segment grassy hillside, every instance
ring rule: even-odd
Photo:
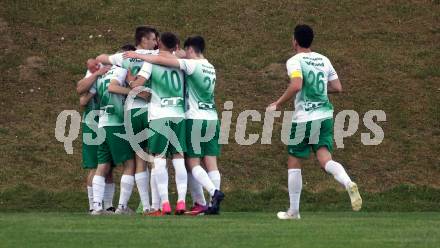
[[[342,163],[364,191],[381,192],[402,184],[440,188],[440,141],[440,66],[440,6],[438,1],[342,1],[330,4],[326,1],[219,1],[213,4],[206,1],[130,1],[130,5],[123,1],[22,1],[2,0],[0,6],[0,81],[2,89],[0,93],[0,191],[13,191],[19,184],[32,189],[55,193],[83,191],[85,173],[80,167],[81,155],[79,138],[74,142],[74,155],[66,155],[62,144],[54,138],[55,121],[58,114],[65,109],[79,109],[74,85],[85,73],[84,61],[101,53],[111,53],[124,43],[131,42],[135,26],[145,24],[155,26],[161,31],[177,32],[182,39],[189,35],[200,34],[207,38],[207,56],[218,69],[216,100],[220,108],[227,99],[234,101],[234,120],[244,109],[254,109],[263,113],[264,108],[281,94],[286,87],[284,63],[292,55],[291,42],[292,28],[299,23],[307,23],[313,26],[316,34],[313,49],[328,56],[332,61],[341,79],[345,93],[330,97],[337,112],[346,109],[356,110],[362,118],[366,111],[374,109],[385,110],[388,120],[379,124],[385,132],[385,140],[378,146],[363,146],[359,133],[367,131],[361,120],[358,132],[353,136],[344,140],[345,148],[336,150],[334,158]],[[286,190],[286,149],[279,139],[282,119],[277,118],[272,145],[238,146],[234,139],[235,126],[231,128],[230,144],[223,146],[220,162],[225,190],[230,192],[242,189],[253,192],[275,189]],[[306,163],[304,173],[305,191],[320,192],[328,188],[340,190],[337,184],[320,170],[313,159]],[[261,133],[263,123],[251,122],[248,126],[248,132]]]

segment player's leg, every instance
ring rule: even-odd
[[[175,172],[175,180],[177,191],[178,197],[176,205],[175,214],[178,215],[183,214],[186,210],[186,203],[187,183],[187,173],[185,165],[185,161],[183,155],[178,153],[179,154],[174,154],[173,157],[172,161]]]
[[[302,180],[301,163],[300,159],[305,159],[309,158],[310,154],[310,147],[308,138],[310,131],[310,123],[292,123],[290,138],[293,141],[296,137],[298,131],[298,137],[301,133],[305,135],[304,136],[303,140],[297,144],[289,144],[287,148],[288,148],[288,159],[287,163],[288,173],[288,184],[289,200],[290,204],[289,209],[285,212],[278,212],[277,217],[284,220],[287,219],[300,219],[299,209],[300,199],[302,188]]]
[[[210,180],[213,184],[215,188],[214,194],[210,193],[211,197],[211,205],[207,212],[207,214],[219,214],[221,201],[223,200],[225,196],[223,192],[220,191],[220,187],[221,179],[217,164],[217,157],[215,156],[210,156],[208,155],[203,157],[203,164],[206,166],[208,173],[207,173]]]
[[[134,159],[130,159],[123,162],[123,171],[120,183],[120,195],[118,207],[116,211],[114,212],[117,214],[132,214],[133,212],[128,206],[128,202],[131,196],[135,181],[134,175],[135,173],[135,164]]]
[[[191,173],[192,175],[197,182],[202,185],[205,190],[212,196],[215,194],[216,188],[214,184],[211,180],[208,174],[202,167],[200,164],[201,162],[200,158],[196,157],[189,157],[187,158],[189,169],[190,167]]]
[[[300,217],[299,211],[300,199],[302,188],[302,181],[301,164],[300,159],[293,156],[289,154],[287,163],[288,169],[288,186],[289,198],[290,206],[287,212],[278,212],[278,218],[283,219],[299,219]]]
[[[146,161],[145,161],[140,157],[136,154],[135,157],[136,168],[135,179],[142,205],[142,212],[145,213],[149,211],[150,210],[149,183],[149,177],[150,177]]]
[[[187,179],[187,172],[185,164],[184,156],[184,152],[186,152],[186,143],[185,120],[182,118],[173,118],[169,123],[172,130],[177,138],[178,145],[170,142],[169,150],[173,155],[172,161],[175,172],[175,180],[178,196],[176,205],[175,214],[179,215],[183,214],[186,210],[186,198],[188,182]]]
[[[328,173],[332,175],[336,181],[337,181],[346,189],[349,194],[351,201],[353,211],[359,211],[362,206],[362,199],[359,193],[358,189],[357,184],[352,181],[341,164],[333,160],[331,154],[326,147],[321,147],[317,150],[316,155],[322,169],[323,169]]]
[[[98,146],[97,153],[97,160],[98,164],[92,181],[94,209],[91,213],[93,215],[100,215],[105,213],[103,207],[103,202],[105,191],[105,179],[109,172],[111,167],[112,159],[110,148],[108,144],[109,139],[107,134],[104,142]]]
[[[95,174],[95,169],[90,169],[92,170],[89,170],[86,181],[87,186],[87,190],[89,202],[89,212],[92,212],[93,210],[93,189],[92,184],[93,178]]]
[[[190,210],[185,214],[192,215],[197,215],[201,213],[204,213],[207,209],[205,196],[203,191],[203,187],[193,176],[190,169],[189,164],[188,158],[185,158],[186,168],[187,166],[188,178],[188,185],[193,203],[193,205]]]
[[[156,120],[151,120],[149,124],[150,125],[149,134],[148,149],[154,156],[154,160],[153,162],[154,166],[152,170],[152,180],[157,188],[157,192],[159,193],[160,203],[162,210],[161,212],[157,211],[150,213],[154,216],[161,214],[170,214],[171,210],[168,193],[168,183],[169,179],[166,164],[167,166],[166,155],[166,150],[168,146],[168,142],[167,138],[163,136],[166,120],[164,119],[158,119]],[[152,187],[153,191],[155,189]]]
[[[98,165],[94,175],[92,183],[93,191],[93,211],[90,213],[93,215],[100,215],[105,213],[103,207],[103,201],[105,189],[105,178],[108,173],[109,173],[110,169],[110,162],[99,163]]]
[[[105,188],[103,201],[104,205],[104,209],[109,212],[115,212],[116,209],[113,206],[113,201],[115,190],[115,185],[113,179],[113,166],[111,166],[110,170],[106,177],[106,183]]]
[[[336,161],[332,160],[331,152],[333,151],[333,119],[326,119],[322,121],[319,121],[320,125],[320,130],[319,135],[314,135],[319,137],[317,144],[313,144],[312,147],[315,153],[321,167],[325,171],[330,174],[348,191],[351,201],[352,207],[354,211],[360,211],[362,204],[362,200],[359,193],[357,185],[353,183],[342,165]]]
[[[160,210],[160,205],[161,201],[159,193],[157,186],[154,168],[154,156],[151,163],[151,166],[150,181],[151,197],[151,210],[149,211],[154,212]]]
[[[152,172],[154,176],[154,180],[156,184],[157,190],[159,194],[160,198],[160,204],[162,209],[162,213],[165,214],[171,214],[171,209],[169,201],[168,188],[168,183],[169,179],[168,172],[166,166],[166,158],[160,155],[156,154],[154,160],[154,167]]]
[[[82,138],[82,168],[88,170],[88,174],[86,180],[87,190],[89,202],[89,212],[92,212],[93,208],[93,190],[92,183],[98,163],[98,145],[89,145],[84,141],[85,137],[85,134],[90,134],[95,139],[97,135],[96,132],[85,123],[82,123],[82,131],[83,129]]]
[[[112,160],[113,163],[117,165],[123,165],[123,174],[121,178],[120,185],[120,192],[119,203],[117,208],[114,214],[130,214],[133,212],[128,207],[128,202],[131,195],[134,184],[134,174],[135,170],[134,161],[134,153],[130,146],[128,141],[117,136],[116,134],[125,134],[125,129],[123,125],[119,126],[108,126],[104,127],[106,132],[106,144],[108,145]]]
[[[135,167],[136,165],[135,179],[141,201],[138,208],[136,212],[143,213],[147,213],[150,209],[149,194],[149,184],[150,178],[149,171],[147,166],[147,162],[142,159],[136,152],[135,157]],[[136,108],[130,110],[130,118],[132,126],[132,130],[134,134],[137,134],[148,128],[148,112],[146,108]],[[139,143],[139,147],[132,147],[135,153],[138,148],[140,152],[145,152],[147,147],[147,139]]]

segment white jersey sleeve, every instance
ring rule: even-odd
[[[330,60],[327,59],[328,65],[328,81],[332,81],[338,79],[338,76],[335,70],[330,61]]]
[[[147,62],[144,62],[138,74],[136,75],[141,76],[148,80],[150,78],[152,71],[152,64]]]
[[[97,93],[96,80],[92,85],[90,89],[89,88],[89,93],[96,95],[95,94]]]
[[[112,65],[116,65],[120,67],[122,66],[123,61],[124,57],[123,59],[123,53],[117,53],[109,56],[109,60]]]
[[[183,59],[178,59],[178,61],[180,65],[180,69],[184,71],[187,75],[189,75],[193,74],[197,66],[197,62],[195,60]]]
[[[303,78],[301,66],[301,64],[299,60],[296,56],[294,56],[286,62],[287,73],[290,80],[291,79],[296,77]]]
[[[119,67],[116,67],[112,78],[110,79],[113,80],[117,80],[121,86],[125,85],[125,79],[127,74],[127,70]]]
[[[96,80],[92,85],[89,90],[90,93],[95,94],[96,94],[97,90],[96,85]],[[93,73],[91,73],[88,69],[84,78],[86,78],[90,77]]]

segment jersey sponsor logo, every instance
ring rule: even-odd
[[[202,72],[205,74],[214,75],[216,74],[215,71],[207,69],[202,68]]]
[[[304,110],[307,111],[311,111],[319,108],[323,106],[324,106],[325,102],[305,102],[304,105]]]
[[[184,101],[183,97],[169,97],[165,98],[161,98],[160,104],[161,102],[161,107],[183,107],[184,105],[183,106]]]
[[[310,61],[305,61],[306,64],[310,66],[310,65],[316,67],[324,67],[324,63],[323,62],[319,63],[317,63]]]
[[[216,108],[214,107],[216,107],[214,103],[200,102],[199,100],[198,104],[198,108],[201,110],[211,110]]]

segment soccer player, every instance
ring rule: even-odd
[[[185,200],[187,189],[187,175],[184,158],[184,152],[186,152],[185,133],[185,126],[183,73],[177,69],[144,63],[136,79],[129,84],[133,87],[143,86],[147,79],[152,92],[148,114],[149,124],[151,135],[148,142],[148,148],[150,152],[154,154],[154,168],[152,172],[154,174],[161,201],[162,211],[151,212],[149,215],[158,215],[171,214],[171,208],[168,196],[168,173],[166,167],[166,158],[171,156],[176,175],[175,177],[178,194],[178,200],[176,205],[175,214],[183,214],[186,208],[185,204]],[[160,35],[159,44],[159,55],[170,58],[177,58],[172,54],[175,50],[178,42],[176,35],[169,33],[164,33]]]
[[[100,106],[102,113],[99,118],[99,131],[106,133],[105,141],[98,147],[98,166],[93,179],[93,186],[94,208],[91,215],[100,215],[105,213],[101,204],[104,193],[104,178],[110,170],[112,160],[115,165],[123,164],[123,174],[121,178],[119,204],[114,214],[130,214],[133,212],[128,206],[128,202],[131,195],[135,180],[134,177],[135,170],[134,155],[128,141],[117,136],[117,134],[125,134],[124,121],[124,105],[125,97],[131,90],[125,87],[125,82],[127,71],[121,67],[113,66],[109,71],[97,80],[97,94],[100,101]]]
[[[84,78],[77,83],[77,93],[80,94],[80,106],[84,108],[82,122],[82,137],[83,143],[82,145],[83,169],[89,169],[89,172],[86,181],[89,203],[89,212],[93,211],[93,196],[92,181],[97,165],[97,153],[98,145],[87,145],[84,141],[86,135],[89,134],[93,139],[97,136],[96,131],[98,128],[98,118],[92,119],[91,120],[86,118],[90,111],[99,110],[99,105],[98,100],[95,96],[95,94],[88,92],[91,88],[96,89],[95,83],[98,77],[106,73],[111,68],[109,67],[101,66],[97,60],[93,59],[89,59],[86,63],[87,69],[88,69]],[[115,188],[113,181],[112,172],[106,178],[104,200],[104,208],[108,211],[114,211],[113,204],[113,199]]]
[[[328,93],[338,93],[343,90],[337,74],[328,58],[310,49],[314,36],[312,28],[306,25],[299,25],[294,28],[293,45],[296,55],[289,59],[286,64],[290,83],[287,89],[279,99],[268,106],[267,110],[274,110],[278,109],[295,95],[295,110],[293,116],[290,138],[297,144],[289,143],[288,148],[288,188],[290,200],[290,208],[285,212],[279,212],[277,215],[279,219],[300,219],[299,206],[302,185],[301,164],[300,160],[309,158],[311,148],[314,152],[321,168],[331,175],[347,190],[350,197],[353,210],[358,212],[363,204],[356,184],[352,182],[342,165],[332,159],[333,143],[333,107],[328,98]],[[302,142],[295,142],[298,137],[303,137]]]
[[[136,152],[135,156],[136,170],[135,175],[135,179],[139,194],[140,195],[142,212],[146,214],[150,211],[149,182],[149,173],[146,162]],[[156,29],[145,26],[136,27],[135,35],[136,53],[143,54],[157,54],[159,50],[155,50],[157,47],[157,39],[158,33]],[[128,104],[127,111],[129,110],[133,132],[135,135],[148,127],[148,104],[146,100],[140,97],[136,97],[133,101],[133,104]],[[109,56],[104,54],[97,57],[97,59],[105,63],[119,66],[129,71],[128,75],[136,76],[138,73],[144,62],[143,60],[131,59],[123,59],[123,53],[117,53]],[[154,181],[151,183],[153,204],[153,209],[159,209],[159,196]],[[147,139],[139,144],[141,149],[146,151],[147,145]]]
[[[179,59],[171,57],[161,56],[144,56],[133,53],[126,53],[126,56],[131,56],[142,59],[148,62],[181,69],[185,72],[186,88],[185,99],[187,104],[187,108],[185,114],[186,120],[187,164],[192,175],[209,193],[212,197],[211,206],[206,212],[208,214],[218,214],[220,209],[220,203],[223,199],[224,195],[220,190],[220,185],[221,179],[217,164],[217,157],[220,152],[220,146],[218,143],[220,126],[214,100],[214,92],[216,80],[216,74],[214,66],[208,62],[203,55],[205,44],[203,37],[199,36],[194,36],[187,39],[184,43],[185,54],[187,59]],[[196,215],[205,211],[204,207],[197,204],[190,213]],[[201,167],[201,160],[209,172],[208,173]]]

